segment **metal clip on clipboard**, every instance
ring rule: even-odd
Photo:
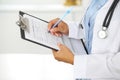
[[[19,15],[19,20],[15,23],[23,30],[29,32],[29,20],[28,19],[23,17],[24,16]]]

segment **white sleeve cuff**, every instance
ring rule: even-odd
[[[80,39],[84,37],[84,33],[82,28],[81,27],[80,25],[79,27],[79,23],[71,22],[72,23],[68,23],[69,29],[69,37],[71,38]]]
[[[77,78],[86,78],[86,70],[87,60],[87,56],[85,55],[77,55],[75,56],[74,57],[74,77]]]

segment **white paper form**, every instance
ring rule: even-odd
[[[41,43],[45,45],[56,49],[59,50],[58,45],[57,47],[57,43],[61,43],[64,44],[62,37],[58,37],[54,36],[49,33],[48,32],[47,26],[48,24],[38,19],[37,19],[25,14],[24,17],[28,19],[29,21],[29,32],[25,31],[25,37],[28,39],[32,40],[36,42]],[[68,45],[70,45],[69,43]]]

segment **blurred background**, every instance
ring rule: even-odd
[[[20,28],[16,25],[16,21],[20,18],[19,17],[18,13],[20,10],[45,20],[49,21],[57,17],[61,17],[68,8],[72,5],[74,5],[74,9],[71,14],[70,14],[63,20],[66,21],[79,21],[81,20],[86,7],[89,1],[90,0],[76,0],[76,2],[72,4],[71,2],[69,3],[70,0],[26,0],[0,0],[0,80],[73,80],[73,66],[65,63],[56,61],[53,56],[51,50],[36,44],[21,39],[20,34]],[[65,2],[67,1],[68,3]]]

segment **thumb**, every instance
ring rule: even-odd
[[[63,44],[59,43],[57,44],[60,50],[63,50],[64,46]]]

